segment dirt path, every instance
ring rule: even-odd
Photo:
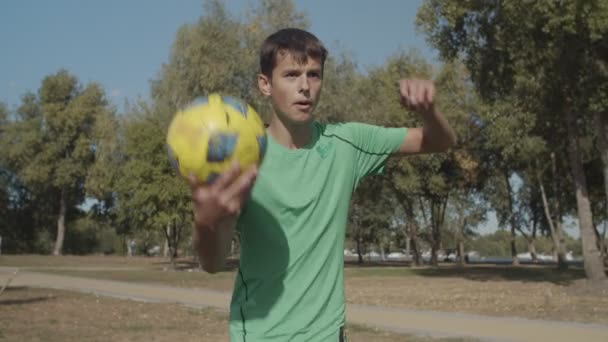
[[[554,342],[593,341],[608,341],[608,326],[603,325],[534,320],[515,318],[504,318],[465,314],[412,310],[349,304],[347,308],[347,320],[352,323],[374,326],[391,331],[424,335],[436,337],[471,337],[486,341],[550,341]],[[157,285],[61,276],[24,271],[20,271],[9,285],[61,289],[148,302],[177,303],[192,307],[214,307],[227,310],[230,299],[230,293],[201,289],[188,289]],[[0,267],[0,288],[5,284],[15,268]]]

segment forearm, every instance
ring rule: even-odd
[[[422,143],[424,151],[442,152],[446,150],[450,147],[456,144],[456,134],[442,113],[433,106],[422,115],[424,126],[424,138]]]
[[[204,270],[210,273],[215,273],[222,270],[229,253],[236,223],[236,218],[229,218],[219,223],[214,227],[195,225],[193,235],[193,240],[194,248],[198,255]]]

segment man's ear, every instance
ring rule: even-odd
[[[257,78],[258,84],[258,86],[260,90],[264,96],[270,96],[272,87],[271,83],[269,79],[266,75],[262,74],[258,74]]]

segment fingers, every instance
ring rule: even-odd
[[[249,194],[257,176],[257,168],[253,166],[240,175],[233,183],[228,186],[222,194],[222,198],[221,201],[232,214],[236,214],[241,208],[243,202],[245,201]]]
[[[400,80],[398,86],[399,84],[399,90],[400,98],[402,105],[407,106],[406,102],[407,100],[408,93],[407,84],[407,80]]]
[[[420,101],[420,90],[421,90],[419,82],[413,81],[414,82],[409,82],[411,90],[410,91],[410,103],[411,107],[415,108],[419,105]]]
[[[188,176],[188,182],[191,188],[192,193],[192,197],[195,202],[199,202],[203,201],[209,197],[217,196],[219,194],[227,187],[239,176],[240,170],[239,163],[235,161],[227,170],[220,175],[210,184],[209,183],[205,184],[201,183],[192,173]]]
[[[199,202],[204,196],[203,185],[198,181],[194,175],[194,174],[190,173],[187,179],[190,187],[191,189],[191,196],[194,202]]]
[[[239,165],[237,161],[236,161],[231,164],[230,168],[221,174],[211,185],[212,188],[217,191],[225,188],[229,186],[239,175],[241,170]]]
[[[409,100],[411,96],[410,91],[409,80],[405,79],[399,81],[400,92],[400,96],[401,104],[407,108],[411,107],[410,101]]]
[[[192,173],[188,176],[188,181],[192,191],[192,196],[195,200],[205,196],[205,192],[211,192],[218,193],[220,192],[234,181],[238,176],[240,172],[240,168],[238,162],[234,162],[229,168],[219,176],[209,185],[202,184]]]
[[[195,217],[197,212],[207,220],[213,221],[215,218],[224,217],[228,215],[235,215],[239,213],[252,188],[257,176],[257,167],[253,166],[241,174],[239,164],[235,164],[222,174],[210,185],[200,184],[192,174],[188,177],[192,190],[192,199],[195,206]]]
[[[425,86],[424,100],[423,100],[425,104],[427,109],[434,103],[434,100],[435,90],[434,86],[430,81],[429,84],[426,88]]]
[[[430,109],[433,105],[435,93],[434,85],[432,81],[412,79],[399,80],[400,97],[402,105],[411,110],[417,111]]]
[[[199,181],[197,179],[195,175],[192,172],[188,175],[187,180],[189,185],[191,189],[193,189],[201,185]]]

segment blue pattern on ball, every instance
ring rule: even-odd
[[[189,107],[197,106],[200,105],[204,105],[208,103],[208,98],[204,96],[198,96],[200,97],[196,97],[191,103]]]
[[[214,134],[209,138],[207,156],[207,162],[221,162],[225,160],[232,155],[237,142],[237,134],[218,133],[220,132]]]
[[[259,157],[261,160],[264,156],[266,151],[267,145],[267,138],[264,134],[264,136],[258,136],[257,139],[259,150]]]
[[[234,109],[245,117],[247,117],[247,106],[241,100],[228,96],[222,96],[222,101],[226,104],[234,108]]]
[[[167,144],[167,151],[170,163],[173,168],[179,173],[179,162],[174,152],[173,152],[171,147]]]
[[[206,181],[207,184],[212,184],[220,175],[221,174],[211,172],[213,173],[211,173],[209,174]]]

